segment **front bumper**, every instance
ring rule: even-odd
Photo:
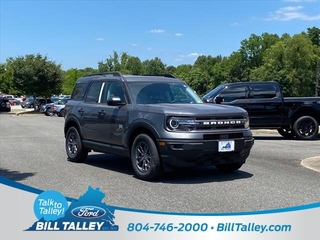
[[[219,152],[218,145],[220,140],[158,140],[158,145],[162,161],[166,170],[171,170],[167,168],[174,167],[191,167],[198,166],[215,165],[229,163],[244,163],[249,155],[251,149],[254,144],[254,137],[249,138],[233,139],[227,139],[234,142],[234,150],[229,152]],[[163,146],[159,142],[165,142],[165,145]]]

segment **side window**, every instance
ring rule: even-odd
[[[99,101],[101,97],[102,86],[104,85],[104,82],[92,82],[92,84],[90,85],[88,90],[84,101],[87,103],[99,103]]]
[[[125,96],[121,83],[117,81],[111,81],[113,82],[108,82],[107,86],[102,95],[103,95],[102,100],[103,103],[107,103],[107,100],[111,97],[119,97],[123,103],[124,101],[125,103]]]
[[[246,99],[246,95],[245,88],[247,87],[243,86],[230,86],[224,90],[221,94],[221,96],[225,99],[222,101],[227,102],[231,102],[240,99]]]
[[[85,91],[85,85],[87,84],[83,83],[77,83],[74,88],[71,96],[71,99],[77,101],[82,101]]]
[[[251,85],[251,96],[253,99],[264,98],[272,98],[276,97],[276,90],[274,85],[272,84],[253,84],[255,85]]]

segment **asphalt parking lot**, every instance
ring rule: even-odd
[[[94,153],[90,154],[86,163],[80,164],[67,162],[64,146],[63,125],[63,117],[48,117],[43,114],[33,114],[31,109],[27,114],[0,114],[0,175],[33,187],[43,190],[54,189],[61,192],[67,197],[77,198],[86,191],[89,185],[93,187],[98,187],[106,194],[105,202],[110,205],[122,207],[156,211],[205,213],[210,212],[232,212],[255,211],[287,207],[319,202],[320,198],[320,190],[319,185],[320,173],[303,165],[303,159],[310,159],[320,155],[319,140],[309,141],[286,140],[273,132],[263,131],[255,133],[255,144],[245,165],[237,172],[230,174],[219,174],[214,167],[210,167],[188,170],[183,170],[168,174],[156,182],[145,182],[134,178],[130,162],[125,159],[111,155]]]

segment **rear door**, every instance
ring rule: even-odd
[[[81,117],[82,123],[83,129],[82,127],[82,132],[85,139],[90,140],[96,141],[97,138],[98,140],[100,136],[99,134],[99,130],[97,125],[98,121],[98,112],[101,108],[101,97],[103,89],[105,85],[105,81],[93,81],[89,86],[88,90],[83,100],[79,105],[78,107],[78,111]]]
[[[281,98],[280,93],[277,89],[277,86],[274,84],[265,83],[261,82],[262,83],[249,84],[249,91],[250,101],[247,106],[247,110],[250,116],[250,126],[255,127],[277,127],[282,126],[283,116],[282,111],[283,113],[283,102]]]
[[[223,91],[221,91],[220,95],[223,99],[223,101],[221,104],[231,105],[243,108],[247,110],[247,106],[249,101],[248,96],[249,93],[247,85],[244,82],[243,84],[239,84],[231,85],[227,86]]]

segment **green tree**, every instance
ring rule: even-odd
[[[12,79],[14,83],[16,88],[22,92],[27,95],[38,96],[48,97],[55,93],[60,92],[63,80],[61,65],[54,62],[50,60],[45,55],[44,57],[40,54],[28,54],[28,55],[16,57],[17,58],[9,58],[7,61],[8,67],[13,71],[12,75]]]
[[[79,78],[87,74],[84,73],[86,72],[73,68],[72,68],[68,70],[64,73],[64,80],[62,86],[62,93],[65,94],[69,95],[71,94],[74,87],[75,83],[77,80]]]
[[[121,69],[121,65],[119,59],[119,53],[118,55],[117,51],[113,51],[113,56],[110,55],[105,61],[99,61],[98,64],[98,68],[99,72],[105,72],[116,71],[120,71]]]
[[[315,67],[315,96],[319,96],[320,88],[320,59],[319,61],[320,53],[320,29],[315,27],[311,28],[308,28],[307,31],[308,36],[312,42],[315,47],[316,55],[319,56],[316,60]]]
[[[148,75],[161,75],[165,74],[166,70],[165,69],[165,63],[164,65],[160,58],[156,57],[155,58],[150,60],[146,66],[146,72],[144,72]]]
[[[140,75],[144,73],[144,71],[143,66],[141,61],[138,57],[134,57],[130,56],[127,60],[126,62],[125,69],[127,69],[128,70],[130,74],[136,75]]]
[[[317,46],[320,47],[320,28],[312,27],[314,28],[307,28],[307,34],[310,39],[312,42],[312,44]]]
[[[192,68],[192,65],[190,64],[182,64],[178,66],[177,67],[174,73],[175,77],[179,78],[185,81],[186,81],[190,72]]]
[[[283,88],[285,96],[312,96],[314,95],[316,72],[316,68],[320,55],[317,48],[305,34],[297,34],[292,37],[285,36],[282,41],[278,42],[268,50],[264,58],[264,63],[262,67],[253,71],[253,75],[261,80],[274,80],[279,81]]]
[[[210,78],[208,74],[200,69],[199,67],[193,67],[188,74],[186,78],[186,81],[190,87],[194,89],[197,93],[199,95],[203,95],[209,90],[208,86],[209,82],[209,78]]]
[[[176,70],[176,67],[171,65],[169,66],[167,66],[165,70],[167,74],[175,75],[174,74]]]

